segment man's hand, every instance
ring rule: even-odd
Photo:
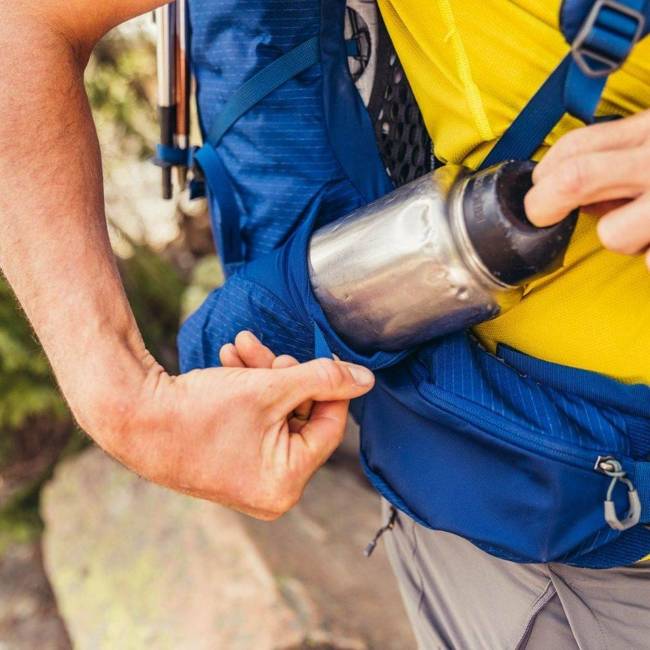
[[[372,373],[364,368],[323,359],[300,365],[290,357],[276,357],[250,333],[239,335],[237,343],[246,362],[230,359],[234,367],[199,371],[178,377],[169,377],[159,370],[152,373],[134,405],[134,413],[126,413],[120,439],[111,438],[117,446],[111,451],[126,464],[151,480],[191,495],[215,501],[262,519],[274,519],[289,510],[300,498],[307,482],[341,442],[345,427],[349,400],[367,392],[375,382]]]
[[[48,356],[62,390],[81,426],[107,451],[144,477],[186,493],[210,499],[267,519],[280,515],[298,499],[306,481],[337,445],[343,431],[345,406],[317,408],[298,435],[290,435],[288,418],[304,400],[347,400],[369,391],[374,377],[366,370],[323,360],[280,370],[220,369],[197,371],[181,377],[169,377],[148,354],[126,297],[110,246],[105,217],[99,147],[83,83],[84,66],[96,39],[117,22],[161,4],[163,0],[105,0],[96,4],[81,0],[23,0],[5,5],[0,23],[0,153],[0,266],[32,324]]]
[[[526,212],[531,221],[539,226],[548,226],[559,221],[575,208],[585,206],[588,211],[601,217],[598,227],[599,236],[604,246],[613,251],[626,254],[642,254],[650,245],[650,110],[634,116],[575,130],[561,138],[549,151],[536,168],[533,176],[534,186],[526,196]],[[646,253],[646,263],[650,270],[650,249]]]

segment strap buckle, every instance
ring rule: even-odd
[[[596,0],[590,12],[575,38],[571,46],[572,55],[577,65],[584,74],[593,78],[605,77],[620,68],[636,43],[640,38],[645,26],[645,16],[641,12],[630,7],[619,0]],[[629,40],[629,46],[624,55],[606,51],[602,49],[602,41],[596,45],[590,44],[590,38],[595,27],[612,30],[617,38],[623,38]],[[620,28],[610,23],[607,19],[606,9],[616,13],[624,19],[631,19],[634,23],[633,33],[622,32]]]
[[[599,456],[596,461],[594,469],[599,472],[604,474],[612,479],[608,488],[604,504],[604,519],[613,530],[624,531],[637,525],[640,520],[642,507],[639,495],[634,485],[627,475],[619,461],[612,456]],[[612,498],[614,490],[618,482],[624,483],[628,490],[628,512],[622,520],[618,517],[615,504]]]

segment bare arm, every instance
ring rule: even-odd
[[[162,3],[157,0],[113,0],[91,4],[84,0],[26,0],[4,9],[0,29],[0,53],[3,62],[0,80],[0,264],[41,341],[52,364],[61,388],[79,422],[107,451],[149,479],[195,495],[215,500],[262,517],[277,516],[298,499],[306,481],[340,441],[347,407],[345,400],[365,393],[373,382],[369,372],[324,361],[278,370],[223,369],[200,371],[178,378],[167,376],[146,350],[127,301],[110,248],[105,221],[99,148],[83,84],[83,68],[96,41],[113,25]],[[338,401],[317,413],[301,437],[289,433],[287,419],[295,407],[308,398]]]
[[[126,408],[124,397],[138,388],[153,362],[149,359],[124,294],[110,247],[105,223],[99,147],[83,84],[83,69],[93,41],[74,36],[70,25],[56,21],[58,14],[46,11],[47,3],[40,3],[30,11],[28,2],[8,13],[0,27],[0,46],[4,63],[0,89],[0,178],[4,179],[0,193],[0,266],[16,292],[51,361],[62,388],[82,426],[91,430],[107,445],[105,426],[111,424],[113,410]],[[101,36],[100,24],[80,22],[77,31]],[[109,384],[124,387],[119,391],[105,390]],[[101,421],[106,414],[111,415],[107,423]],[[140,1],[132,5],[153,4]],[[112,24],[101,22],[106,29]]]

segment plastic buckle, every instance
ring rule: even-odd
[[[604,504],[604,516],[605,520],[612,529],[619,531],[625,531],[637,525],[640,520],[642,507],[638,493],[631,480],[627,477],[627,473],[623,470],[620,462],[612,456],[599,456],[595,464],[594,469],[599,472],[604,474],[612,479],[608,488]],[[620,480],[628,489],[628,512],[622,521],[618,516],[615,504],[612,498],[615,487]]]
[[[572,56],[583,73],[590,77],[597,78],[607,76],[620,68],[634,46],[640,38],[645,26],[645,16],[640,12],[627,6],[618,0],[596,0],[590,12],[571,45]],[[630,42],[630,46],[625,57],[619,59],[592,48],[588,45],[589,38],[593,29],[598,23],[603,9],[609,9],[630,18],[636,22],[635,32]]]

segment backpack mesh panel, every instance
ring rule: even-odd
[[[400,61],[383,22],[380,20],[378,44],[375,51],[378,58],[375,81],[368,108],[374,127],[380,154],[390,177],[397,187],[415,179],[431,170],[434,165],[431,140],[428,134],[422,115]]]

